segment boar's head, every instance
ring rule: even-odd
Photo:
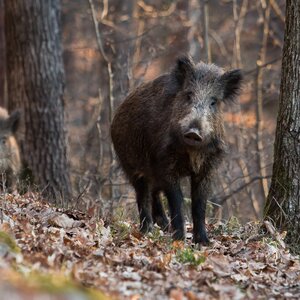
[[[172,106],[171,127],[173,131],[185,147],[196,148],[200,148],[204,151],[210,151],[222,144],[224,132],[221,109],[222,103],[229,103],[233,101],[238,94],[241,85],[242,75],[240,70],[233,70],[225,72],[220,68],[214,65],[208,65],[201,62],[195,65],[189,56],[185,56],[178,59],[175,67],[171,75],[172,88],[175,95]]]

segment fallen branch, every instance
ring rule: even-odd
[[[284,244],[283,238],[279,233],[269,221],[264,221],[264,224],[267,230],[271,235],[279,244],[284,250],[286,247],[285,242]]]

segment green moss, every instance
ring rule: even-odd
[[[172,241],[172,239],[170,235],[168,235],[164,234],[160,227],[159,227],[155,225],[153,229],[148,235],[153,242],[159,243],[163,243],[163,244],[168,247],[166,248],[171,247]]]
[[[241,228],[241,225],[238,218],[234,216],[232,216],[228,221],[226,226],[227,232],[228,233],[233,233],[237,231]]]
[[[205,262],[205,256],[202,255],[201,252],[191,248],[184,248],[186,249],[177,250],[176,254],[176,258],[180,263],[185,264],[189,264],[195,266],[197,266]]]
[[[116,240],[119,241],[121,241],[129,237],[129,236],[131,232],[132,228],[128,223],[121,221],[115,221],[110,225],[112,237]]]
[[[1,231],[0,232],[0,244],[4,244],[9,247],[10,250],[15,253],[19,253],[20,251],[20,250],[15,241],[10,235],[5,232]]]
[[[7,283],[14,285],[21,292],[23,291],[31,293],[35,295],[43,295],[56,296],[55,299],[60,296],[64,299],[70,299],[95,300],[106,300],[110,299],[101,292],[97,290],[85,287],[80,284],[73,281],[68,277],[67,277],[62,274],[47,274],[34,271],[29,273],[25,276],[17,272],[10,272],[6,279]]]

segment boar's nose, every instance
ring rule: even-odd
[[[195,129],[190,129],[184,133],[184,139],[186,143],[192,146],[196,146],[202,143],[203,138],[199,132],[199,130]]]

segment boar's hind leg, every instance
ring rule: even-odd
[[[153,191],[152,194],[152,214],[153,222],[157,224],[163,231],[167,231],[168,230],[169,222],[164,210],[159,194],[159,191]]]
[[[135,189],[138,208],[140,216],[140,229],[142,233],[146,233],[151,231],[153,227],[153,223],[151,213],[151,203],[149,198],[149,194],[148,185],[144,177],[139,177],[132,183]]]
[[[185,236],[184,220],[183,215],[182,208],[183,210],[183,197],[181,189],[179,183],[176,184],[171,186],[170,186],[164,190],[165,194],[168,200],[170,211],[171,219],[171,223],[173,231],[173,238],[176,240],[184,240]]]
[[[209,180],[205,179],[200,180],[199,178],[192,176],[191,181],[192,210],[193,224],[194,242],[199,243],[205,245],[209,244],[209,240],[207,236],[205,225],[206,204],[209,192],[210,187]]]
[[[15,188],[15,181],[13,172],[10,168],[8,171],[7,169],[5,173],[0,175],[1,181],[2,190],[6,192],[11,193]]]

